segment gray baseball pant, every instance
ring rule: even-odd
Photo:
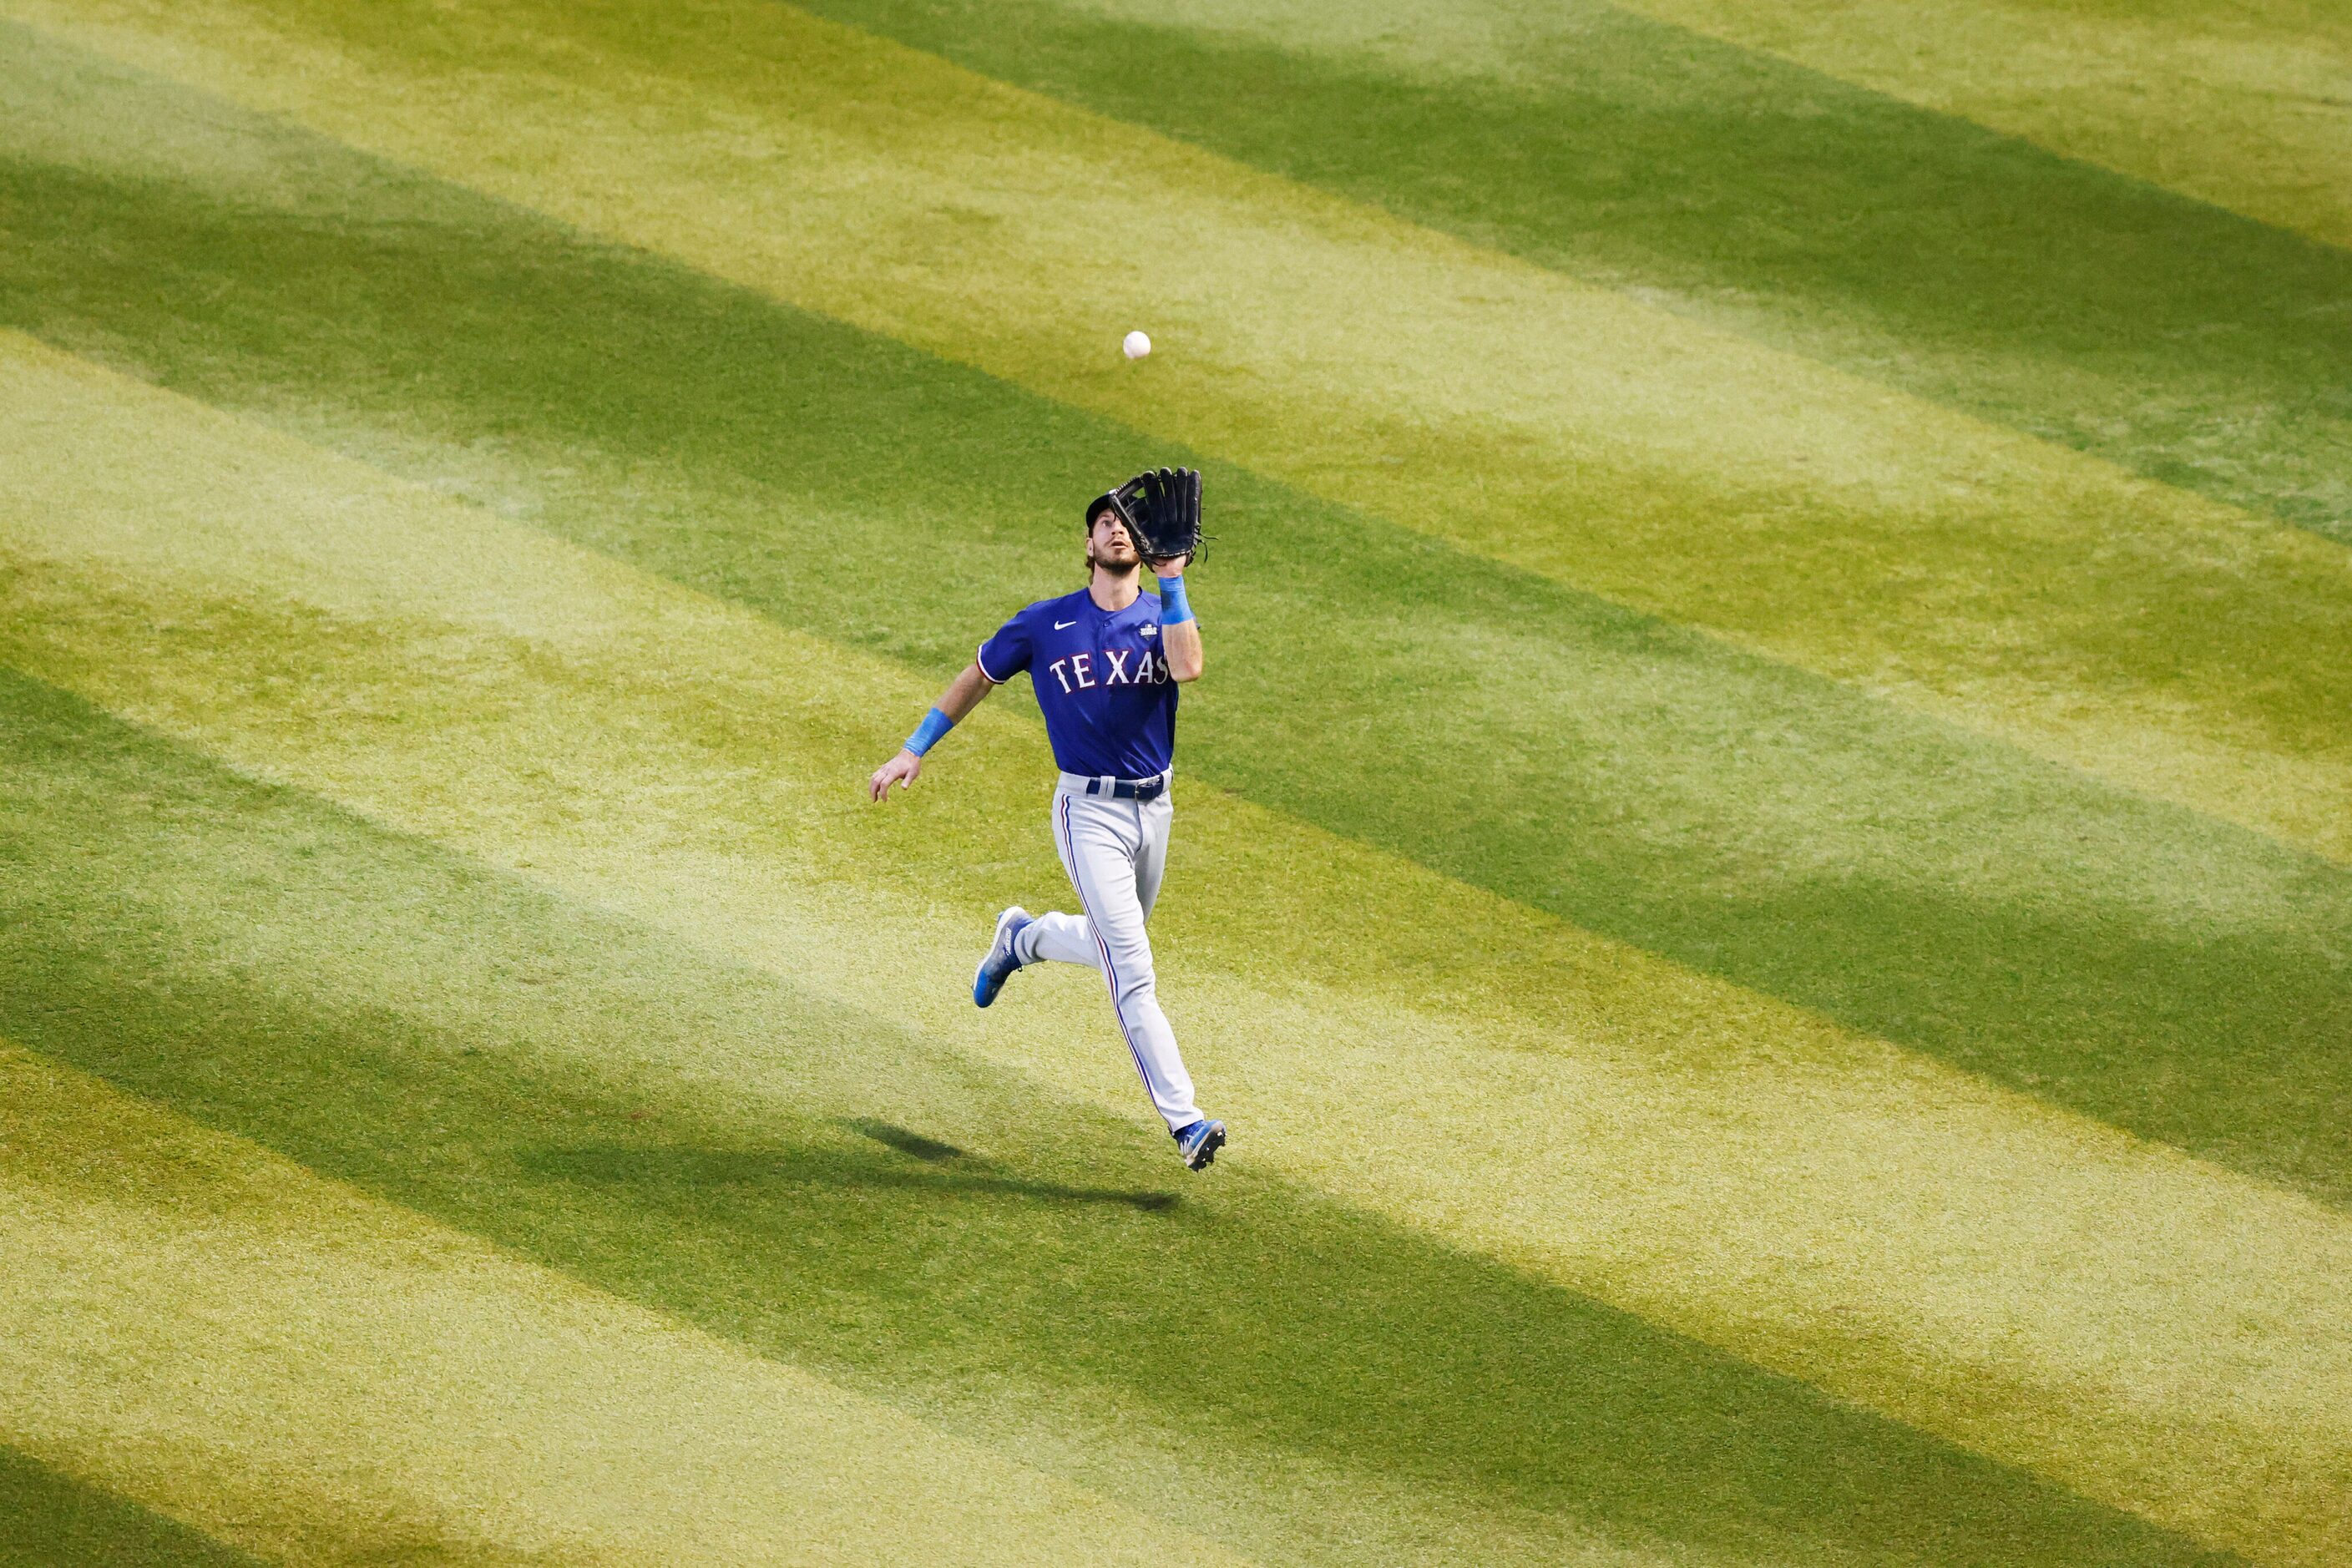
[[[1054,834],[1058,852],[1081,904],[1083,914],[1055,912],[1038,917],[1014,939],[1014,955],[1024,963],[1045,960],[1086,965],[1103,972],[1124,1039],[1155,1108],[1172,1131],[1200,1119],[1191,1081],[1168,1021],[1157,999],[1152,956],[1145,927],[1160,889],[1172,816],[1171,797],[1166,791],[1149,802],[1087,795],[1086,777],[1063,773],[1052,802]]]

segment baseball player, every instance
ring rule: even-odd
[[[1052,800],[1053,836],[1082,911],[1032,917],[1018,906],[1003,910],[974,980],[973,1001],[986,1008],[1015,970],[1045,959],[1093,967],[1104,973],[1119,1026],[1143,1083],[1190,1169],[1204,1169],[1227,1140],[1224,1124],[1202,1115],[1171,1029],[1156,998],[1152,955],[1144,927],[1160,888],[1172,812],[1169,792],[1178,687],[1202,672],[1202,638],[1186,598],[1182,572],[1199,545],[1200,477],[1195,470],[1150,470],[1090,503],[1085,516],[1088,585],[1076,593],[1029,605],[983,643],[906,742],[868,781],[871,799],[885,802],[891,785],[911,785],[929,748],[993,689],[1025,670],[1030,674],[1061,776]],[[1148,562],[1157,579],[1158,595],[1140,591],[1140,568]]]

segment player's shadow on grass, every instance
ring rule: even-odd
[[[1156,1213],[1175,1207],[1181,1200],[1177,1194],[1146,1190],[1068,1185],[994,1173],[982,1160],[891,1124],[860,1120],[844,1124],[923,1164],[854,1149],[800,1147],[739,1149],[613,1142],[541,1147],[522,1152],[518,1160],[530,1173],[563,1180],[688,1189],[772,1187],[781,1200],[813,1185],[935,1194],[942,1197],[1002,1197],[1061,1204],[1108,1205]]]
[[[986,1164],[984,1157],[975,1155],[955,1145],[933,1139],[893,1123],[870,1118],[841,1119],[840,1124],[898,1152],[927,1162],[937,1163],[960,1160]]]

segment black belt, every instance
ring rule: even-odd
[[[1114,798],[1128,799],[1148,802],[1165,793],[1170,782],[1168,774],[1163,773],[1146,780],[1130,780],[1097,777],[1088,779],[1085,793],[1090,795],[1108,795]]]

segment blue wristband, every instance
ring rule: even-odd
[[[935,705],[926,714],[920,723],[906,742],[904,748],[920,757],[953,727],[954,721]]]
[[[1187,600],[1182,577],[1179,576],[1158,579],[1162,607],[1160,619],[1163,626],[1172,626],[1192,621],[1193,616]]]

